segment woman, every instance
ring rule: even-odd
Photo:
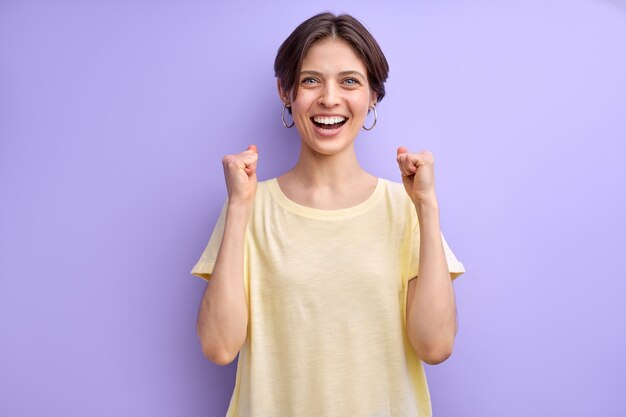
[[[376,121],[375,105],[384,98],[388,64],[376,41],[363,26],[351,16],[326,13],[314,16],[299,25],[280,47],[274,64],[285,127],[295,126],[302,142],[297,165],[283,176],[256,183],[257,149],[253,144],[245,152],[223,158],[228,197],[209,243],[192,272],[210,281],[202,300],[198,320],[198,332],[204,354],[216,364],[228,364],[239,354],[236,383],[227,416],[431,416],[431,406],[422,363],[439,364],[451,354],[456,328],[456,310],[451,280],[465,271],[450,250],[440,231],[432,155],[427,152],[413,153],[400,146],[396,156],[403,184],[374,177],[359,166],[353,144],[361,128],[372,129]],[[370,112],[375,120],[365,127]]]

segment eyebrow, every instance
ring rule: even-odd
[[[347,71],[343,71],[338,74],[339,76],[352,75],[357,75],[363,78],[366,78],[360,72],[353,70],[349,70]],[[301,71],[300,75],[307,74],[319,76],[323,76],[324,75],[320,72],[311,70],[303,70],[305,71]]]

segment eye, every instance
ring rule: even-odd
[[[344,80],[344,83],[349,86],[354,86],[359,84],[359,81],[357,79],[353,78],[349,78]]]
[[[307,77],[302,80],[301,83],[305,85],[313,85],[318,82],[315,78],[311,77]]]

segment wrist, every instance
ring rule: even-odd
[[[423,227],[425,222],[432,223],[433,221],[438,224],[439,218],[439,208],[437,199],[433,197],[434,198],[425,198],[413,201],[416,211],[419,222]]]
[[[251,206],[247,206],[247,205],[229,201],[226,213],[225,220],[224,232],[234,233],[235,236],[239,235],[244,236],[247,229],[251,211]]]
[[[418,197],[412,198],[412,202],[418,211],[425,210],[438,210],[438,201],[436,196],[433,192],[428,194],[423,194]]]
[[[235,199],[229,199],[227,207],[227,213],[233,215],[248,215],[252,206],[252,202],[243,200]]]

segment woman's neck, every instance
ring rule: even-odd
[[[295,166],[290,172],[306,187],[335,188],[353,183],[355,179],[361,181],[370,175],[361,167],[357,159],[355,149],[352,147],[338,154],[332,155],[324,155],[315,153],[305,147],[301,150],[298,161]]]
[[[377,181],[376,177],[366,172],[359,164],[354,151],[347,150],[339,154],[329,156],[309,153],[305,151],[301,153],[297,163],[294,168],[278,178],[279,185],[286,196],[297,203],[311,207],[323,209],[336,209],[352,207],[366,200],[373,192],[376,187]]]

